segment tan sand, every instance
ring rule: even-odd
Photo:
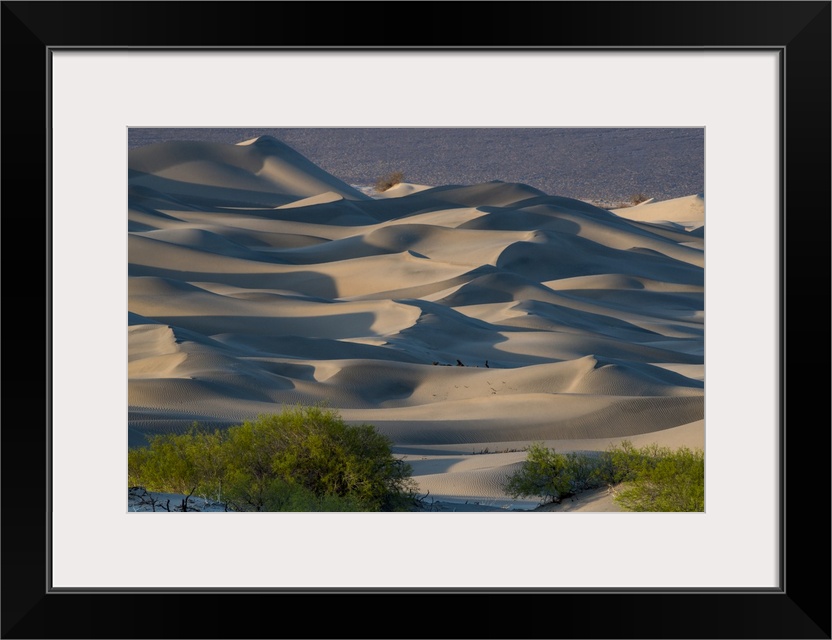
[[[506,476],[522,462],[527,445],[541,441],[561,451],[599,451],[626,438],[637,444],[704,447],[704,200],[699,195],[608,212],[581,201],[545,194],[526,185],[505,183],[433,187],[403,184],[371,197],[331,176],[279,141],[266,137],[234,145],[171,142],[130,151],[129,254],[129,445],[142,446],[146,434],[183,430],[194,421],[222,427],[297,403],[327,403],[349,421],[372,423],[392,439],[396,453],[412,464],[420,489],[449,510],[531,509],[537,500],[515,500],[501,489]],[[561,510],[611,510],[616,506],[600,494]]]

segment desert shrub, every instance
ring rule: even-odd
[[[376,191],[383,192],[402,182],[404,178],[403,172],[399,171],[394,171],[383,176],[377,179],[375,186]]]
[[[630,442],[625,440],[620,445],[612,446],[599,454],[594,472],[595,478],[598,484],[616,485],[635,478],[643,467],[650,463],[646,451],[637,450]]]
[[[649,199],[644,193],[638,192],[640,193],[633,194],[630,198],[630,203],[634,206],[646,201]]]
[[[405,509],[412,501],[414,486],[410,467],[392,455],[391,442],[371,425],[348,426],[333,409],[299,406],[224,429],[207,432],[195,424],[187,433],[152,436],[146,449],[135,449],[128,452],[128,476],[130,484],[157,491],[216,496],[236,510],[257,511],[369,511]]]
[[[655,449],[649,453],[649,464],[644,464],[634,478],[625,483],[616,496],[615,501],[628,511],[697,512],[704,511],[704,452],[683,447],[677,450],[663,449]]]
[[[598,486],[596,468],[598,464],[597,458],[583,453],[573,452],[569,452],[565,454],[566,458],[566,466],[570,471],[572,479],[572,488],[573,492],[580,491]]]
[[[202,431],[195,423],[186,433],[179,435],[171,433],[152,436],[149,449],[133,449],[128,452],[128,480],[131,486],[143,486],[158,491],[192,494],[198,488],[211,493],[215,491],[223,474],[222,452],[220,448],[221,438],[219,434]]]
[[[137,487],[142,485],[142,478],[146,478],[146,466],[150,456],[149,450],[145,448],[138,448],[128,451],[128,486],[133,487]]]
[[[576,483],[578,475],[576,467],[577,455],[569,456],[545,447],[538,442],[528,447],[528,454],[525,461],[521,465],[519,470],[508,477],[504,486],[506,493],[515,498],[542,497],[548,502],[559,502],[564,498],[573,494],[576,490]]]
[[[704,452],[683,447],[676,450],[660,447],[655,444],[636,449],[628,440],[597,455],[574,453],[560,454],[537,443],[528,448],[528,455],[518,471],[507,478],[504,489],[514,497],[539,497],[551,502],[557,502],[579,491],[605,485],[616,488],[614,500],[624,509],[630,511],[704,511]]]
[[[363,503],[354,497],[329,494],[318,495],[313,491],[298,484],[290,483],[278,478],[271,481],[268,485],[264,495],[263,511],[305,512],[324,511],[330,512],[363,511]]]

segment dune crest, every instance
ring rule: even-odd
[[[270,136],[261,136],[244,144],[232,145],[204,142],[166,142],[130,150],[128,159],[130,187],[143,187],[173,198],[178,202],[198,204],[216,203],[226,206],[255,206],[273,202],[278,206],[309,197],[331,192],[346,199],[364,200],[368,197],[315,165],[289,146]]]

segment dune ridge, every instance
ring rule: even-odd
[[[382,197],[371,197],[325,172],[279,140],[265,136],[233,145],[203,142],[166,142],[129,151],[128,265],[128,445],[141,447],[147,434],[182,430],[195,421],[214,426],[228,425],[296,403],[328,403],[348,421],[372,423],[393,439],[396,452],[411,457],[415,446],[426,460],[411,460],[421,488],[440,499],[534,506],[501,494],[500,483],[523,460],[522,447],[536,440],[594,450],[625,438],[704,447],[704,196],[699,195],[610,211],[573,199],[546,194],[527,185],[497,181],[472,185],[399,185]],[[472,455],[491,445],[509,453]]]

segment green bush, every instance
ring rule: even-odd
[[[605,485],[616,488],[614,500],[624,509],[630,511],[704,511],[704,452],[683,447],[676,450],[660,447],[655,444],[636,449],[628,440],[596,455],[573,453],[560,454],[539,444],[528,447],[528,456],[517,472],[509,476],[505,484],[506,491],[514,497],[539,497],[550,502],[557,502],[582,490]]]
[[[704,511],[704,452],[683,447],[677,450],[661,449],[655,451],[647,464],[643,464],[638,474],[627,482],[617,494],[615,500],[624,508],[630,511],[648,511],[699,512]]]
[[[147,490],[209,496],[227,504],[235,510],[248,511],[380,511],[402,510],[412,504],[414,486],[410,467],[392,455],[391,442],[371,425],[348,426],[334,410],[300,406],[210,433],[195,425],[187,433],[158,435],[149,438],[149,447],[128,451],[128,481],[131,486],[144,486]]]
[[[313,491],[300,485],[287,482],[277,477],[269,483],[264,494],[263,511],[283,511],[306,512],[324,511],[333,512],[360,511],[364,510],[362,503],[354,497],[329,494],[318,495]]]
[[[620,445],[612,446],[599,454],[596,464],[594,474],[598,484],[615,485],[634,479],[641,473],[644,468],[650,466],[658,452],[658,448],[655,446],[636,449],[631,442],[625,440]]]
[[[565,497],[572,496],[576,491],[589,487],[592,480],[593,463],[587,455],[574,453],[561,454],[538,443],[528,446],[528,455],[518,471],[507,478],[505,489],[513,498],[526,497],[542,497],[551,502],[559,502]]]

